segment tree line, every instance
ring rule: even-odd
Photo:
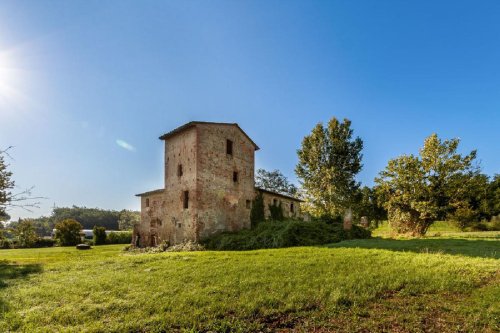
[[[477,151],[473,150],[467,154],[458,154],[459,138],[441,140],[436,133],[426,138],[418,155],[408,154],[391,159],[375,179],[373,187],[362,186],[355,178],[362,169],[362,158],[363,140],[359,137],[355,137],[350,121],[333,118],[325,125],[319,123],[312,130],[310,134],[305,136],[297,152],[299,161],[295,169],[300,185],[297,189],[277,170],[270,172],[258,170],[256,174],[256,186],[286,194],[300,196],[305,202],[301,208],[315,218],[339,222],[348,214],[358,219],[363,215],[376,224],[380,221],[387,219],[393,230],[399,233],[423,236],[435,220],[447,220],[455,222],[461,229],[471,228],[486,229],[485,224],[480,222],[493,220],[492,228],[500,229],[500,174],[491,178],[481,172],[481,168],[476,161]]]

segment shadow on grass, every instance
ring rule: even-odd
[[[23,265],[10,262],[6,260],[0,260],[0,290],[8,286],[8,281],[27,278],[31,274],[39,273],[43,270],[40,264],[27,264]],[[6,300],[0,297],[0,315],[8,311],[8,304]]]
[[[412,239],[397,239],[374,238],[370,239],[364,239],[344,241],[337,243],[327,245],[326,247],[333,248],[353,248],[380,249],[420,253],[436,253],[458,255],[473,257],[491,258],[500,259],[500,242],[493,240],[461,239],[436,239],[432,238]]]

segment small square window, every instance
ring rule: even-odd
[[[183,194],[183,207],[184,209],[188,209],[189,207],[189,191],[184,191]]]
[[[290,203],[290,212],[293,213],[294,213],[294,204],[292,203]]]
[[[251,208],[251,201],[250,200],[246,200],[246,208],[249,209]]]
[[[238,182],[238,173],[239,172],[235,171],[233,173],[233,182]]]
[[[145,206],[148,207],[149,207],[150,203],[150,202],[149,198],[146,198],[145,202]]]
[[[232,155],[233,153],[233,141],[232,141],[228,139],[226,141],[226,152],[228,155]]]

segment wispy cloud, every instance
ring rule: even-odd
[[[129,151],[135,152],[136,151],[135,147],[123,140],[119,139],[118,139],[115,141],[117,145]]]

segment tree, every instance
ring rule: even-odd
[[[14,187],[15,184],[13,180],[11,180],[12,172],[7,170],[8,165],[5,162],[4,154],[7,154],[7,150],[0,151],[0,215],[7,215],[6,210],[7,207],[11,201],[12,197],[12,193],[11,191]]]
[[[106,230],[104,227],[94,226],[93,231],[93,237],[94,245],[102,245],[106,243]]]
[[[330,217],[341,216],[352,206],[355,200],[355,194],[360,184],[355,180],[355,176],[360,172],[361,168],[363,141],[358,137],[352,139],[353,133],[350,120],[346,119],[341,123],[336,118],[332,118],[325,128],[321,122],[313,128],[312,133],[304,138],[301,147],[298,151],[299,162],[296,167],[296,173],[304,190],[306,205],[313,216],[329,215]]]
[[[7,151],[13,147],[9,147],[4,150],[0,150],[0,216],[8,216],[6,210],[11,207],[19,207],[30,211],[29,207],[38,208],[39,202],[32,201],[38,199],[42,199],[42,197],[32,197],[31,193],[34,187],[22,191],[18,193],[11,193],[15,186],[15,182],[11,179],[12,175],[12,172],[8,171],[8,164],[6,164],[4,156],[10,157]]]
[[[250,218],[251,222],[251,226],[254,227],[260,222],[264,221],[265,217],[264,207],[264,203],[263,194],[259,191],[256,196],[253,202],[251,210]]]
[[[60,245],[67,246],[77,245],[80,241],[80,233],[82,229],[82,225],[77,221],[73,219],[66,219],[59,222],[55,225],[56,232],[54,237],[59,241]]]
[[[376,226],[378,226],[379,222],[383,220],[387,219],[387,213],[385,209],[384,209],[375,189],[364,186],[358,190],[357,198],[355,207],[356,217],[359,218],[363,216],[366,216],[370,222],[374,221]]]
[[[30,247],[35,244],[39,237],[37,235],[34,227],[31,221],[25,220],[18,222],[15,228],[12,228],[12,232],[17,242],[17,247]]]
[[[297,188],[294,184],[290,183],[286,177],[278,170],[271,171],[267,171],[264,169],[258,169],[256,173],[255,180],[255,186],[262,189],[279,193],[286,195],[295,196],[297,193]]]
[[[128,210],[123,209],[125,210],[120,211],[118,222],[119,228],[119,230],[132,230],[135,225],[140,223],[141,215],[140,217],[140,212]]]
[[[465,156],[456,153],[459,143],[459,139],[441,141],[435,133],[425,139],[424,145],[418,156],[410,155],[405,155],[389,161],[386,167],[375,180],[378,185],[378,193],[384,200],[384,206],[387,210],[389,222],[394,230],[399,233],[407,233],[417,236],[424,235],[432,223],[438,218],[444,218],[458,212],[464,207],[463,214],[467,213],[468,202],[464,199],[464,195],[467,191],[468,181],[477,175],[478,171],[472,163],[476,156],[476,150]]]

